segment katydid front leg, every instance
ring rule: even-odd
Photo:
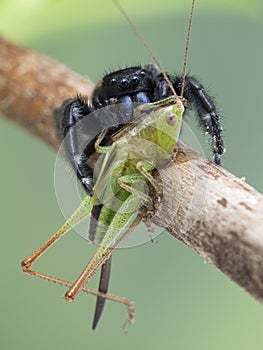
[[[144,189],[139,190],[137,185],[136,184],[140,182],[141,181],[144,185],[145,183],[145,179],[147,179],[153,187],[155,190],[158,198],[159,198],[162,192],[162,188],[158,182],[153,176],[150,172],[154,169],[154,165],[151,162],[147,161],[139,161],[136,165],[136,169],[141,173],[139,174],[132,174],[120,177],[118,180],[118,184],[124,189],[129,192],[137,196],[142,200],[145,202],[149,202],[151,201],[151,197],[150,197],[144,193]]]

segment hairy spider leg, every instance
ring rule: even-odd
[[[214,156],[214,162],[219,165],[221,164],[221,156],[224,151],[224,144],[222,136],[223,127],[220,123],[219,114],[212,99],[205,90],[203,86],[194,78],[190,76],[185,76],[185,85],[183,93],[183,96],[187,101],[194,109],[199,117],[200,122],[206,132],[211,135],[212,139],[212,143]],[[175,89],[179,92],[182,87],[182,78],[176,78],[174,84]]]
[[[83,145],[79,141],[80,133],[89,137],[89,133],[88,126],[90,125],[88,117],[94,110],[88,103],[86,98],[79,95],[74,99],[69,99],[64,102],[61,107],[54,111],[54,115],[56,123],[57,132],[63,136],[64,148],[67,158],[71,163],[72,167],[87,193],[91,196],[93,196],[93,169],[88,165],[87,161],[91,155],[95,150],[93,146],[96,134],[92,139],[83,149]]]

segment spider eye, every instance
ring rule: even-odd
[[[145,70],[141,70],[139,73],[140,78],[141,77],[145,77],[146,74]]]
[[[124,89],[127,88],[129,84],[128,79],[124,78],[118,83],[120,84],[118,84],[120,89]]]
[[[138,85],[139,81],[140,81],[139,77],[135,75],[135,76],[132,77],[131,82],[133,86]]]
[[[114,77],[113,79],[110,80],[110,85],[115,85],[117,81]]]

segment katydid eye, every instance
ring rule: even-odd
[[[171,112],[165,115],[167,116],[165,117],[167,124],[171,126],[175,126],[177,121],[177,117],[175,113]]]

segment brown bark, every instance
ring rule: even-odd
[[[208,261],[227,275],[234,281],[245,289],[258,300],[263,302],[263,196],[253,188],[224,169],[219,167],[190,149],[184,147],[178,150],[176,165],[161,171],[162,184],[165,191],[163,206],[158,210],[154,219],[155,223],[165,228],[175,237],[179,239],[197,252]]]
[[[183,147],[178,149],[176,164],[160,172],[164,193],[163,203],[157,211],[154,220],[159,225],[165,228],[175,237],[179,239],[192,248],[245,289],[259,301],[263,301],[263,196],[254,189],[222,168],[215,165],[192,150]],[[90,96],[93,86],[90,82],[60,64],[41,54],[17,46],[0,37],[0,111],[8,118],[40,138],[46,143],[57,150],[60,143],[55,134],[53,119],[53,110],[60,105],[62,101],[78,92]]]

